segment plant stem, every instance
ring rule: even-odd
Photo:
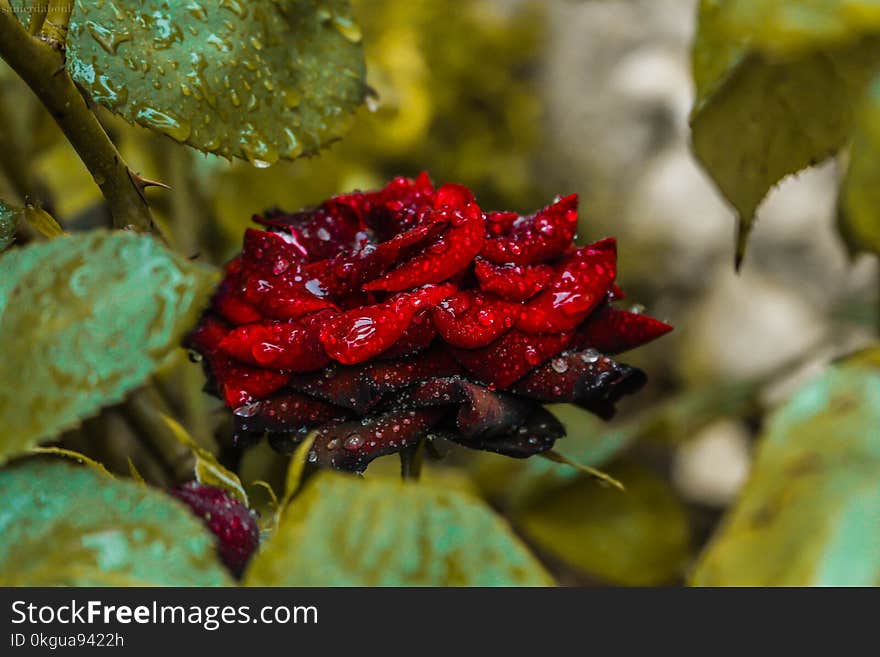
[[[418,480],[420,477],[424,452],[424,441],[421,441],[417,444],[409,447],[400,452],[401,470],[401,478],[404,480]]]
[[[189,449],[175,438],[172,431],[162,418],[163,414],[170,417],[171,415],[157,391],[148,385],[132,393],[120,408],[121,412],[152,456],[162,463],[175,483],[179,483],[192,478],[192,455]]]
[[[56,44],[62,47],[66,42],[68,28],[74,4],[73,0],[47,0],[45,19],[41,27],[41,37],[50,44]]]
[[[149,207],[129,168],[87,104],[65,69],[62,55],[47,44],[31,36],[14,15],[8,0],[0,0],[0,55],[28,85],[50,112],[100,188],[108,204],[115,227],[147,232],[152,230],[153,224]]]
[[[28,31],[30,35],[35,36],[39,34],[47,15],[48,7],[47,3],[42,0],[32,0],[30,8],[30,15],[28,27]]]

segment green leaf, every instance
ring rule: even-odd
[[[552,585],[553,581],[531,554],[512,534],[506,524],[479,500],[461,492],[428,485],[407,483],[380,478],[366,480],[334,473],[318,473],[284,511],[280,524],[262,551],[255,557],[245,576],[246,584],[253,586],[511,586]]]
[[[160,414],[161,419],[167,426],[172,436],[181,444],[188,448],[192,453],[195,461],[194,472],[197,481],[203,484],[224,489],[246,506],[250,506],[248,496],[238,475],[221,464],[212,452],[198,444],[182,425],[172,418],[164,414]]]
[[[833,45],[858,39],[863,35],[880,32],[880,4],[874,0],[769,0],[713,0],[714,5],[723,5],[724,25],[727,31],[734,36],[748,34],[752,43],[763,51],[781,54],[790,54],[824,45]]]
[[[599,485],[591,479],[581,478],[566,486],[555,488],[529,500],[528,504],[511,509],[511,518],[517,528],[542,551],[559,559],[580,572],[615,584],[644,586],[667,584],[682,576],[690,556],[691,544],[689,524],[685,509],[666,482],[642,468],[632,465],[619,465],[608,469],[609,473],[626,486],[626,492]]]
[[[880,372],[862,367],[836,367],[803,389],[773,415],[758,448],[752,476],[692,575],[692,584],[704,586],[727,585],[880,585],[880,487],[878,481],[880,458]]]
[[[99,411],[104,406],[120,401],[124,395],[140,385],[179,343],[208,299],[217,275],[211,269],[172,253],[147,236],[124,232],[97,231],[69,236],[11,251],[0,258],[0,340],[5,354],[0,361],[0,380],[8,383],[0,388],[0,417],[4,430],[0,438],[0,463],[44,440],[49,439]]]
[[[128,120],[160,132],[203,151],[247,159],[259,166],[267,166],[279,159],[311,154],[344,134],[365,94],[365,69],[359,31],[346,0],[226,0],[212,3],[163,0],[119,0],[101,3],[77,0],[68,38],[67,64],[72,77],[97,101]]]
[[[4,252],[14,242],[17,230],[22,217],[22,209],[7,205],[2,201],[0,201],[0,253]]]
[[[209,586],[230,585],[231,581],[216,558],[214,539],[188,509],[165,494],[136,483],[112,479],[89,468],[73,466],[59,461],[27,460],[0,470],[0,497],[4,510],[0,517],[0,586],[145,586]]]
[[[697,88],[697,100],[691,117],[693,150],[740,216],[737,258],[743,257],[756,210],[768,191],[783,178],[834,155],[846,142],[852,130],[855,108],[880,64],[880,29],[855,31],[859,21],[846,22],[851,29],[822,30],[816,27],[826,21],[833,25],[845,9],[841,2],[812,3],[807,11],[795,0],[764,2],[733,0],[702,0],[693,58],[693,73]],[[877,3],[848,1],[846,10],[853,16]],[[779,52],[789,42],[795,44],[790,51]]]
[[[853,252],[864,251],[880,253],[880,78],[875,78],[863,107],[858,117],[850,151],[849,169],[842,188],[839,209],[839,224],[841,232]]]

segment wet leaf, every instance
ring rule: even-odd
[[[843,21],[842,2],[813,3],[804,13],[801,1],[779,0],[772,2],[746,2],[739,0],[703,0],[700,5],[699,26],[693,56],[693,73],[697,88],[697,99],[691,118],[694,151],[727,198],[741,215],[737,253],[742,258],[756,210],[767,192],[785,177],[832,156],[846,143],[854,122],[854,109],[880,63],[880,25],[869,31],[870,24]],[[871,2],[846,2],[851,16],[870,10]],[[818,27],[823,23],[839,26],[829,31]]]
[[[841,191],[839,222],[841,231],[852,251],[864,251],[880,253],[880,78],[875,78],[871,86],[863,107],[858,117],[850,151],[849,169]]]
[[[18,226],[22,216],[22,210],[13,206],[8,205],[0,200],[0,252],[5,251],[14,242]]]
[[[140,385],[180,343],[184,333],[193,325],[216,280],[212,270],[167,251],[150,237],[130,233],[97,231],[57,239],[11,251],[2,257],[0,284],[0,341],[5,349],[0,365],[0,380],[17,384],[0,386],[0,416],[4,429],[0,442],[0,463],[77,424]]]
[[[751,478],[693,573],[692,584],[702,586],[729,585],[854,585],[871,586],[880,584],[880,555],[876,548],[880,539],[880,487],[876,484],[880,461],[880,375],[874,370],[852,366],[835,368],[802,389],[772,416],[758,448]]]
[[[162,415],[161,419],[168,427],[172,436],[180,443],[190,449],[195,459],[195,477],[199,483],[224,489],[247,507],[250,506],[247,493],[238,476],[220,463],[212,452],[198,444],[180,423],[168,416]]]
[[[145,586],[209,586],[230,585],[231,581],[216,558],[213,538],[183,505],[159,492],[136,483],[112,479],[91,469],[56,461],[28,460],[0,470],[0,497],[5,511],[0,515],[0,584],[7,586]]]
[[[230,157],[242,157],[261,167],[280,159],[315,153],[319,148],[343,136],[365,95],[365,72],[359,29],[351,16],[348,0],[226,0],[222,2],[173,2],[169,0],[120,0],[100,3],[78,0],[70,26],[67,61],[70,74],[95,100],[130,121],[158,131],[198,149]]]
[[[620,465],[609,469],[609,473],[626,486],[626,492],[598,485],[595,481],[583,477],[566,486],[556,488],[511,511],[512,522],[542,551],[559,559],[580,572],[616,584],[645,586],[667,584],[682,576],[690,555],[689,522],[684,508],[666,482],[642,468],[632,465]]]
[[[551,578],[499,517],[477,499],[457,491],[379,478],[366,480],[334,473],[321,473],[311,480],[285,511],[279,526],[264,548],[253,561],[244,580],[251,586],[446,586],[553,585]]]
[[[81,465],[84,465],[107,477],[113,478],[113,475],[108,471],[104,465],[85,455],[77,451],[58,447],[34,447],[28,452],[35,455],[47,455],[56,456],[68,459]]]
[[[28,204],[24,209],[24,219],[41,235],[47,239],[53,239],[65,235],[64,231],[52,215],[42,208],[36,205]]]

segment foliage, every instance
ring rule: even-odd
[[[723,528],[704,555],[692,575],[692,583],[703,586],[722,585],[800,586],[811,585],[877,585],[880,581],[880,566],[876,558],[880,513],[876,473],[880,456],[880,375],[877,371],[850,366],[836,368],[801,390],[771,417],[756,456],[754,473]]]
[[[2,585],[135,586],[153,585],[176,586],[215,586],[229,584],[230,580],[213,556],[213,539],[183,506],[162,493],[134,483],[113,480],[88,468],[75,467],[59,461],[27,461],[8,466],[0,472],[0,496],[6,508],[0,519],[0,561],[4,564],[0,577]]]
[[[821,345],[748,377],[697,378],[689,374],[693,310],[717,285],[699,230],[679,230],[682,247],[622,250],[632,302],[653,302],[652,314],[673,318],[679,340],[634,356],[651,380],[642,398],[609,423],[570,403],[549,407],[569,434],[548,457],[514,461],[494,454],[462,454],[438,432],[424,450],[375,460],[364,478],[317,472],[320,436],[303,432],[291,458],[231,441],[248,414],[231,417],[201,391],[207,381],[181,347],[214,293],[219,273],[254,215],[275,206],[294,211],[335,195],[427,169],[436,180],[466,183],[484,208],[535,208],[604,179],[547,146],[574,138],[546,121],[547,109],[590,122],[589,94],[653,92],[667,82],[661,68],[632,66],[665,48],[629,43],[626,30],[608,30],[621,45],[597,56],[620,65],[598,76],[571,50],[571,32],[583,39],[576,17],[650,8],[651,2],[583,3],[481,0],[452,5],[441,0],[225,0],[216,3],[161,0],[73,1],[69,33],[41,23],[29,0],[0,0],[0,91],[0,418],[5,422],[0,447],[0,585],[235,585],[205,524],[169,493],[186,479],[221,488],[243,505],[237,511],[259,510],[262,546],[238,583],[253,586],[549,586],[555,584],[669,585],[878,585],[878,426],[880,422],[880,348],[869,342],[876,329],[875,281],[842,273],[834,301],[854,305],[859,327],[812,299],[813,267],[850,270],[791,244],[776,256],[761,252],[761,274],[796,279],[797,293],[822,316]],[[869,0],[694,0],[696,31],[691,60],[696,93],[688,135],[694,154],[740,217],[738,260],[769,192],[786,178],[833,157],[839,170],[838,226],[852,253],[880,251],[880,6]],[[712,442],[720,426],[757,445],[745,487],[722,503],[692,494],[680,474],[682,454]],[[655,161],[648,152],[645,170],[628,172],[607,207],[625,208]],[[615,216],[614,230],[651,241],[655,207],[643,217]],[[604,236],[592,222],[596,199],[583,197],[580,245]],[[630,111],[671,131],[665,108],[634,100]],[[661,175],[662,197],[678,208],[698,198]],[[729,303],[724,319],[738,337],[745,309]],[[761,345],[729,344],[734,359]],[[616,149],[640,156],[622,133]],[[400,482],[401,464],[421,480]],[[345,309],[362,307],[356,290]],[[717,456],[702,470],[724,469]],[[579,79],[597,85],[584,95]]]
[[[693,58],[697,97],[692,118],[694,151],[740,215],[737,255],[742,258],[758,206],[770,188],[785,177],[834,155],[847,145],[854,132],[856,112],[880,66],[880,24],[876,4],[869,1],[829,0],[803,8],[798,0],[759,2],[752,0],[703,0],[700,4],[699,23]],[[852,232],[855,248],[871,249],[872,243],[865,238],[864,211],[854,210],[862,229]],[[862,162],[854,165],[854,175],[864,175],[864,160],[873,156],[859,155]],[[857,149],[871,148],[863,133]],[[876,215],[867,223],[877,225]]]
[[[249,568],[245,578],[248,585],[319,586],[504,586],[549,585],[553,580],[503,523],[480,501],[465,494],[424,484],[416,485],[379,479],[363,481],[345,475],[328,473],[317,476],[285,511],[274,535]]]
[[[0,442],[0,462],[23,452],[36,443],[52,438],[98,412],[104,406],[121,400],[124,395],[143,383],[177,345],[202,308],[216,279],[211,270],[167,251],[148,236],[97,231],[13,250],[2,257],[4,275],[0,281],[0,340],[5,346],[0,372],[3,382],[14,382],[22,372],[31,372],[26,386],[4,385],[0,390],[0,416],[6,429]]]

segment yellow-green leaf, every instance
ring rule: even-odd
[[[566,486],[555,488],[529,500],[528,504],[510,509],[513,522],[537,547],[583,573],[616,584],[645,586],[671,583],[684,574],[691,550],[689,523],[684,507],[666,482],[642,468],[630,464],[609,468],[609,473],[626,486],[626,492],[598,485],[593,479],[581,478]]]
[[[693,54],[693,73],[697,88],[697,99],[691,118],[694,151],[721,190],[741,216],[737,254],[741,259],[757,208],[769,190],[783,178],[834,155],[846,143],[852,129],[856,107],[880,62],[880,27],[856,31],[857,20],[851,30],[836,29],[830,33],[806,28],[821,23],[817,17],[833,22],[843,11],[867,10],[867,1],[811,3],[809,20],[798,21],[800,1],[744,2],[737,0],[701,0],[698,31]],[[783,38],[795,40],[798,46],[791,51],[779,52]],[[804,28],[793,36],[799,23]]]
[[[216,557],[214,539],[188,509],[165,494],[133,482],[114,480],[91,469],[56,461],[28,460],[0,469],[0,499],[4,509],[0,516],[0,583],[4,586],[211,586],[230,585],[231,581]]]
[[[92,98],[132,122],[151,128],[203,151],[247,159],[261,167],[279,160],[312,153],[342,136],[365,95],[365,70],[359,31],[346,0],[229,0],[222,2],[188,2],[173,0],[116,0],[112,3],[77,0],[68,38],[67,69]]]
[[[123,232],[98,231],[69,236],[11,251],[0,258],[0,340],[5,354],[0,361],[0,380],[8,383],[0,388],[0,418],[4,429],[0,438],[0,463],[42,441],[53,437],[122,398],[141,383],[158,367],[193,325],[215,283],[215,271],[170,252],[150,237]]]
[[[552,579],[523,545],[514,536],[507,525],[481,501],[459,491],[422,484],[405,483],[384,478],[364,479],[333,473],[320,473],[311,480],[285,511],[272,537],[251,563],[244,580],[251,586],[519,586],[552,585]]]
[[[851,366],[835,368],[801,390],[773,415],[759,446],[751,478],[693,573],[692,584],[707,586],[726,585],[791,586],[822,585],[859,585],[872,586],[880,584],[880,495],[880,373],[872,369]]]
[[[852,251],[864,251],[880,253],[880,76],[872,84],[857,121],[850,152],[849,169],[841,191],[839,221],[841,231]]]
[[[182,425],[172,418],[162,414],[161,419],[168,427],[172,436],[180,443],[190,449],[195,459],[195,472],[196,480],[203,484],[222,488],[235,497],[246,506],[250,506],[248,496],[238,476],[220,463],[212,452],[198,444]]]

